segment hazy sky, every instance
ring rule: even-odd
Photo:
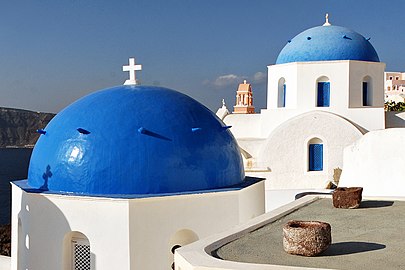
[[[188,94],[214,111],[221,106],[221,99],[225,98],[228,107],[234,106],[236,86],[245,78],[252,82],[256,107],[265,107],[267,66],[275,63],[278,54],[287,41],[305,29],[323,24],[325,13],[329,12],[330,22],[335,25],[345,26],[358,32],[370,40],[389,71],[405,71],[405,34],[403,30],[403,12],[405,8],[405,0],[378,1],[374,0],[232,0],[141,0],[62,0],[12,1],[1,1],[0,12],[0,106],[21,108],[40,111],[57,112],[75,100],[96,90],[122,84],[128,76],[126,72],[122,72],[122,65],[127,64],[130,56],[136,57],[136,62],[143,65],[143,70],[137,75],[142,84],[168,87]]]

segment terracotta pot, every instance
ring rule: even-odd
[[[362,194],[363,188],[361,187],[338,187],[333,193],[333,206],[336,208],[343,208],[350,209],[357,208],[359,207],[362,200]]]
[[[290,254],[306,256],[315,256],[323,252],[330,246],[331,242],[331,228],[330,224],[324,222],[316,221],[304,221],[292,220],[283,226],[283,247],[286,252]]]

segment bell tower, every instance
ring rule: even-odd
[[[253,99],[251,84],[249,84],[245,79],[243,83],[239,84],[236,96],[236,106],[235,104],[233,113],[238,114],[253,114],[254,112]]]

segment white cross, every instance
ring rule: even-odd
[[[127,66],[123,66],[123,71],[129,71],[129,76],[130,78],[124,82],[124,85],[135,85],[137,84],[136,77],[136,71],[141,70],[142,70],[142,65],[135,65],[135,58],[129,58],[129,65]]]

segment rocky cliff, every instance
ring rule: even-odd
[[[40,136],[36,131],[38,129],[43,129],[48,123],[55,115],[50,113],[44,113],[18,109],[8,108],[0,108],[0,148],[9,147],[32,147]]]
[[[10,224],[6,224],[8,225],[0,225],[0,255],[7,256],[11,256],[11,228]]]

